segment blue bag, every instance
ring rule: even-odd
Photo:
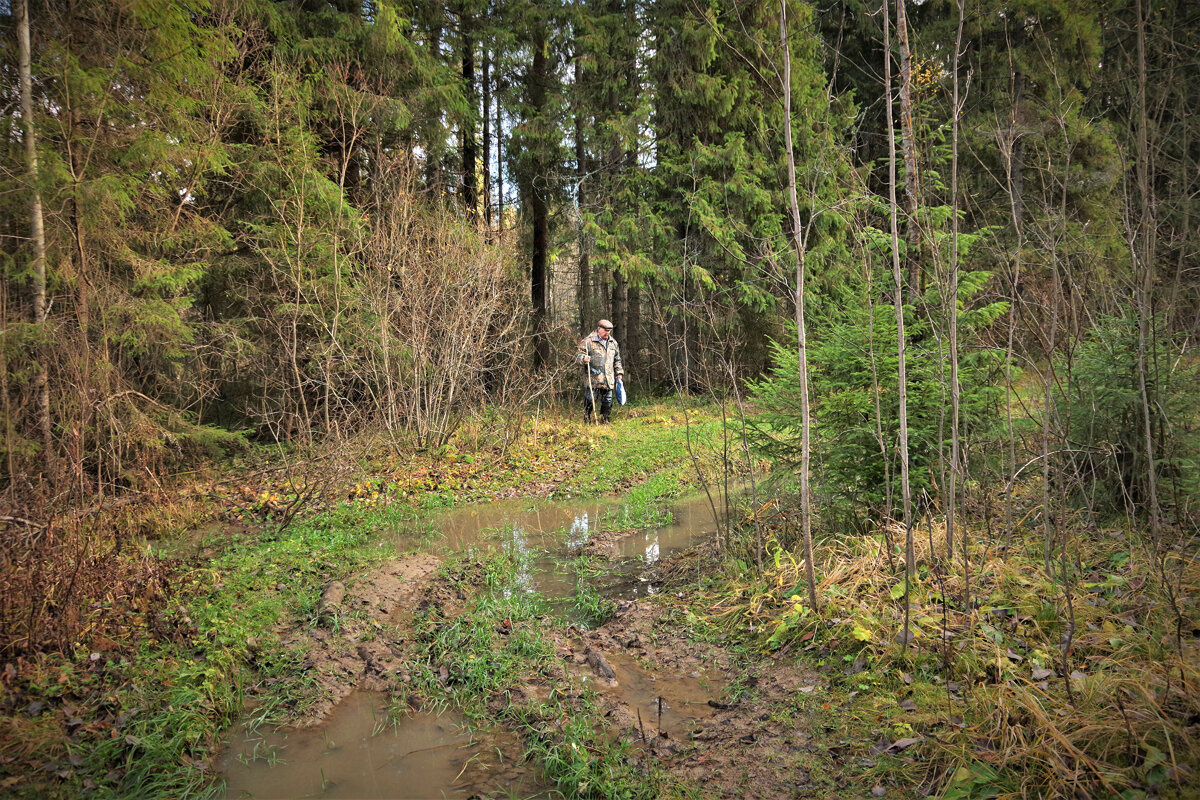
[[[626,394],[622,380],[619,376],[616,381],[615,391],[615,395],[618,402],[622,406],[626,404]]]

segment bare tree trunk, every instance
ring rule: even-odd
[[[481,77],[482,101],[482,109],[481,120],[482,124],[481,149],[484,221],[490,233],[493,222],[491,178],[491,154],[490,131],[491,95],[490,77],[491,53],[490,48],[484,47],[482,54]]]
[[[575,145],[577,188],[577,201],[579,214],[578,251],[578,274],[577,297],[579,330],[587,330],[594,321],[590,312],[591,288],[591,268],[588,244],[583,217],[586,206],[586,198],[584,184],[587,172],[583,114],[581,109],[577,109],[575,116]],[[574,61],[574,82],[577,92],[581,85],[582,71],[582,64],[577,52]]]
[[[946,540],[948,558],[953,559],[957,503],[957,490],[960,465],[960,400],[958,342],[958,273],[959,263],[958,242],[959,226],[958,203],[959,129],[962,106],[960,92],[959,74],[964,18],[964,0],[958,0],[958,22],[953,61],[953,101],[951,171],[951,199],[952,221],[949,310],[950,386],[952,412],[951,427],[952,448],[947,496],[947,517]],[[969,571],[968,556],[964,540],[963,547],[964,573],[966,600],[965,608],[969,609]]]
[[[788,168],[788,186],[792,228],[792,243],[797,257],[795,301],[795,317],[797,328],[802,427],[800,488],[801,494],[801,517],[806,573],[810,604],[814,611],[819,610],[816,592],[812,539],[812,511],[810,481],[811,431],[808,363],[805,318],[805,246],[801,239],[802,230],[796,184],[795,160],[791,124],[791,59],[787,33],[786,0],[780,0],[780,34],[784,63],[783,75],[785,148]]]
[[[623,356],[623,364],[629,374],[645,376],[640,370],[643,366],[638,358],[642,347],[641,342],[642,338],[641,331],[642,322],[641,303],[641,293],[636,285],[629,285],[627,291],[627,320],[624,335],[626,346]]]
[[[892,123],[892,96],[890,26],[888,2],[884,0],[883,8],[885,51],[885,86],[889,147],[889,210],[894,292],[894,305],[897,329],[899,449],[901,470],[902,496],[905,537],[905,616],[902,644],[906,648],[910,638],[910,590],[915,567],[908,442],[906,359],[906,341],[904,325],[903,296],[904,285],[899,254],[898,209],[896,197],[896,155],[894,127]],[[902,15],[903,0],[898,1],[898,16]],[[905,86],[909,79],[902,74],[900,83]],[[902,66],[902,72],[907,65],[906,61]]]
[[[1020,180],[1019,156],[1020,134],[1017,129],[1017,89],[1014,88],[1014,100],[1010,107],[1009,128],[1001,143],[1000,152],[1006,163],[1007,187],[1015,242],[1009,292],[1010,300],[1005,363],[1006,408],[1005,407],[1008,447],[1008,471],[1009,479],[1005,493],[1005,549],[1011,544],[1013,521],[1012,486],[1017,468],[1015,436],[1013,421],[1013,360],[1024,243],[1022,186]],[[1010,72],[1014,87],[1020,87],[1019,77],[1015,70]]]
[[[503,129],[501,96],[497,93],[496,104],[496,176],[497,210],[496,226],[498,235],[503,233],[504,227],[504,197],[503,138],[504,134]],[[501,88],[498,83],[497,89]]]
[[[908,278],[910,295],[919,296],[923,291],[919,249],[919,224],[917,219],[919,190],[918,181],[918,170],[912,102],[912,71],[907,18],[905,0],[896,0],[897,14],[897,36],[900,59],[900,121],[905,172],[905,191],[907,203],[907,222],[906,229]]]
[[[547,266],[549,243],[549,209],[543,185],[544,176],[535,176],[530,182],[532,230],[531,293],[534,321],[534,368],[541,368],[549,362],[549,354],[547,303]],[[537,115],[545,112],[545,90],[547,75],[545,29],[539,24],[535,28],[532,44],[533,54],[530,95],[532,113]]]
[[[33,324],[45,327],[47,318],[46,283],[46,250],[42,206],[40,194],[36,136],[33,121],[30,30],[28,0],[15,0],[13,9],[16,17],[19,58],[19,74],[22,126],[30,193],[30,226],[34,249],[34,255],[31,273],[31,293]],[[39,357],[34,359],[36,373],[33,378],[37,423],[43,450],[43,473],[48,479],[53,473],[54,456],[47,370],[44,361]]]
[[[1044,561],[1047,576],[1053,579],[1054,569],[1052,561],[1056,527],[1051,499],[1051,479],[1052,475],[1050,446],[1051,424],[1056,411],[1053,393],[1056,366],[1054,362],[1056,350],[1061,299],[1061,278],[1057,250],[1053,246],[1050,250],[1051,272],[1051,309],[1046,351],[1047,362],[1042,375],[1044,404],[1042,427],[1042,454]],[[1066,220],[1066,183],[1062,190],[1062,220]],[[1066,168],[1070,166],[1070,149],[1068,145]]]
[[[477,174],[478,144],[476,140],[476,128],[474,114],[477,106],[475,76],[475,41],[469,33],[472,25],[465,8],[460,7],[461,49],[461,70],[464,92],[471,112],[461,129],[462,145],[461,149],[462,169],[462,203],[468,219],[473,221],[478,218],[478,191]]]
[[[8,283],[7,274],[0,278],[0,322],[4,326],[0,333],[0,405],[4,420],[5,476],[11,488],[15,471],[11,401],[8,382],[9,376],[7,358],[8,308]]]
[[[618,267],[613,269],[613,281],[611,293],[611,304],[610,308],[611,320],[621,330],[623,336],[627,326],[626,317],[626,303],[627,283],[625,276]]]
[[[1147,383],[1147,345],[1153,312],[1151,302],[1155,276],[1155,225],[1153,205],[1151,199],[1152,183],[1150,177],[1151,167],[1148,146],[1146,95],[1145,13],[1143,0],[1137,0],[1135,5],[1137,16],[1137,46],[1138,126],[1136,145],[1137,180],[1140,199],[1140,217],[1138,229],[1138,245],[1135,261],[1141,267],[1138,296],[1138,374],[1147,462],[1147,485],[1151,530],[1156,549],[1159,543],[1160,531],[1160,514],[1150,396]]]
[[[893,514],[893,496],[890,463],[882,427],[882,415],[877,363],[874,344],[874,319],[876,314],[872,274],[873,270],[869,260],[864,257],[864,262],[867,266],[864,282],[866,289],[866,305],[868,313],[868,351],[872,380],[872,391],[876,436],[880,449],[883,471],[885,495],[884,517],[890,519]],[[890,562],[892,555],[889,547],[888,557]]]

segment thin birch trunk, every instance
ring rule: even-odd
[[[899,448],[901,471],[903,518],[905,533],[905,614],[902,644],[905,649],[911,639],[910,622],[910,590],[915,567],[908,443],[906,355],[903,303],[903,278],[899,253],[898,208],[896,197],[896,155],[894,127],[892,123],[892,94],[890,26],[888,2],[884,0],[885,86],[889,149],[889,216],[892,245],[892,258],[894,293],[894,305],[897,328]],[[907,83],[907,78],[901,75],[902,86]]]
[[[958,203],[959,132],[961,111],[959,72],[964,21],[964,0],[958,0],[958,22],[953,61],[953,104],[951,166],[951,199],[952,221],[949,309],[950,386],[952,412],[951,428],[952,445],[947,502],[947,517],[946,540],[948,558],[953,559],[957,503],[957,493],[960,464],[960,400],[958,340],[958,312],[959,226]],[[962,544],[964,568],[964,609],[969,610],[970,582],[968,554],[965,539]]]
[[[1020,276],[1022,264],[1024,243],[1023,210],[1017,152],[1019,142],[1016,121],[1017,101],[1014,93],[1014,101],[1010,107],[1009,128],[1008,134],[1001,147],[1001,153],[1004,158],[1010,209],[1015,239],[1009,294],[1010,301],[1005,361],[1006,417],[1008,452],[1008,471],[1009,479],[1005,493],[1005,551],[1011,545],[1013,522],[1012,486],[1017,468],[1015,433],[1012,410],[1013,402],[1013,362]],[[1010,64],[1010,73],[1015,86],[1018,82],[1018,77]]]
[[[1147,485],[1151,530],[1156,550],[1159,544],[1161,530],[1150,394],[1147,383],[1147,344],[1152,315],[1151,298],[1155,278],[1154,261],[1154,244],[1155,230],[1154,211],[1151,199],[1150,160],[1148,146],[1146,95],[1145,11],[1143,0],[1137,0],[1135,7],[1137,15],[1137,42],[1138,128],[1136,142],[1136,156],[1140,202],[1137,257],[1135,263],[1140,262],[1141,272],[1138,294],[1138,375],[1147,462]]]
[[[801,511],[806,575],[810,604],[814,611],[819,610],[816,592],[811,523],[812,514],[810,484],[811,429],[804,299],[805,295],[805,246],[801,239],[802,231],[797,192],[791,118],[791,59],[787,33],[786,0],[780,0],[780,34],[784,63],[783,79],[785,148],[787,157],[789,198],[792,220],[792,241],[797,257],[795,304],[795,315],[797,330],[802,423],[801,488]]]
[[[884,517],[891,519],[893,512],[893,498],[890,462],[882,426],[882,415],[878,369],[874,345],[874,320],[876,312],[874,298],[874,289],[872,277],[872,268],[868,266],[865,282],[866,288],[866,304],[868,312],[868,353],[871,370],[874,417],[877,441],[880,447],[885,487],[885,500]],[[891,559],[890,549],[888,555]]]
[[[42,328],[46,325],[47,317],[46,282],[46,250],[42,206],[40,194],[36,137],[33,120],[31,61],[31,49],[28,0],[16,0],[13,8],[17,25],[20,95],[22,128],[30,193],[30,226],[34,249],[34,257],[31,270],[31,294],[33,323]],[[38,428],[43,449],[43,474],[48,478],[53,473],[54,457],[47,368],[40,356],[34,359],[36,371],[33,380]]]
[[[908,218],[906,232],[909,289],[911,294],[918,296],[922,293],[922,274],[918,252],[918,199],[919,195],[917,159],[912,100],[912,70],[906,7],[905,0],[896,0],[897,16],[897,36],[900,60],[900,122],[905,173],[905,192]]]
[[[1051,500],[1051,454],[1050,450],[1051,422],[1056,412],[1053,389],[1056,379],[1054,359],[1058,344],[1058,330],[1061,301],[1062,280],[1059,267],[1057,242],[1049,248],[1050,255],[1052,290],[1051,310],[1046,352],[1047,363],[1043,372],[1043,393],[1042,450],[1044,560],[1047,577],[1053,578],[1054,568],[1052,560],[1056,531],[1056,522],[1053,516],[1054,511]],[[1062,189],[1060,219],[1066,220],[1067,196],[1067,186],[1064,181]],[[1067,155],[1063,173],[1070,169],[1071,155],[1069,140],[1066,144]],[[1064,125],[1063,134],[1065,139],[1067,134]]]

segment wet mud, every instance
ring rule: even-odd
[[[438,797],[472,797],[504,795],[512,791],[522,797],[541,796],[546,790],[517,759],[522,751],[515,736],[501,732],[478,737],[465,733],[462,719],[452,714],[411,713],[398,721],[389,714],[387,694],[355,690],[332,711],[321,728],[294,729],[266,732],[241,728],[217,765],[227,777],[226,797],[265,800],[313,797],[350,800],[373,798],[420,799]]]
[[[595,685],[601,693],[603,712],[617,734],[640,746],[645,754],[656,759],[661,768],[703,789],[707,797],[764,797],[824,796],[813,783],[811,771],[836,767],[826,748],[816,746],[811,733],[795,726],[797,700],[823,690],[824,679],[816,673],[770,659],[750,673],[741,672],[733,656],[720,645],[692,640],[665,605],[651,602],[626,603],[613,619],[597,630],[583,631],[559,644],[570,671]],[[589,665],[588,651],[601,653],[616,675],[607,681]],[[743,686],[737,701],[731,699],[728,689],[736,679]],[[659,697],[663,705],[661,724],[658,715]]]
[[[480,507],[441,518],[443,548],[456,551],[499,544],[526,548],[535,566],[521,579],[529,588],[552,597],[573,592],[575,577],[562,574],[562,558],[594,541],[622,577],[605,585],[618,610],[606,624],[591,630],[578,626],[552,634],[563,669],[531,675],[489,699],[488,707],[500,726],[538,707],[552,691],[570,697],[594,688],[608,734],[632,742],[640,755],[713,797],[786,797],[810,795],[810,770],[826,756],[806,732],[781,721],[794,711],[798,696],[821,690],[818,675],[769,661],[750,676],[741,672],[733,656],[716,643],[692,641],[667,604],[648,597],[654,587],[650,580],[672,553],[708,537],[715,526],[706,500],[681,507],[674,526],[611,537],[595,525],[605,507]],[[230,742],[217,766],[228,782],[227,797],[391,797],[535,795],[544,790],[535,765],[521,763],[522,744],[514,734],[467,735],[455,716],[434,717],[415,710],[397,717],[382,712],[388,697],[407,697],[413,664],[424,656],[410,637],[413,609],[435,605],[444,618],[458,613],[470,598],[436,578],[441,558],[429,552],[409,555],[355,581],[327,586],[319,605],[320,623],[314,628],[298,625],[284,635],[285,646],[307,648],[306,662],[317,698],[292,728],[270,734],[241,732]],[[554,737],[553,719],[524,731],[525,735]],[[279,770],[281,761],[298,767]]]

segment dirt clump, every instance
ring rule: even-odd
[[[617,544],[623,539],[631,535],[635,531],[627,530],[601,530],[589,533],[587,540],[572,552],[572,556],[585,556],[609,560],[615,558],[617,553]]]
[[[324,587],[318,607],[318,626],[308,631],[302,621],[295,621],[283,637],[284,645],[307,646],[306,659],[307,675],[316,683],[313,692],[316,699],[294,723],[298,728],[318,725],[338,703],[353,690],[390,692],[400,684],[409,682],[411,657],[405,632],[412,611],[428,594],[440,564],[438,557],[427,554],[414,554],[388,563],[357,580],[344,584],[334,581]]]

